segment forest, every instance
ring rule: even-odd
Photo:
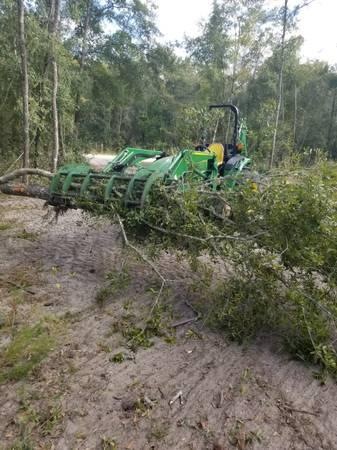
[[[0,450],[90,449],[95,450],[280,450],[337,449],[337,238],[337,66],[322,60],[304,58],[300,19],[316,0],[209,0],[210,12],[193,32],[176,42],[167,42],[158,27],[158,0],[0,0],[0,405]]]
[[[209,103],[231,102],[238,106],[249,127],[249,147],[265,165],[276,164],[290,154],[322,150],[333,159],[337,156],[336,116],[337,70],[322,60],[302,62],[301,49],[303,41],[296,28],[298,19],[307,2],[300,3],[293,9],[287,3],[279,8],[270,9],[263,0],[213,1],[211,15],[203,20],[197,36],[177,43],[160,44],[160,33],[155,24],[156,5],[138,0],[48,0],[21,2],[2,0],[0,7],[0,57],[1,71],[0,146],[1,164],[14,162],[24,150],[31,166],[55,169],[58,163],[72,160],[87,151],[116,151],[127,145],[154,148],[181,148],[199,140]],[[19,28],[18,18],[20,13],[22,22]]]

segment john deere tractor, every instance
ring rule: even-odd
[[[56,206],[74,206],[78,200],[87,199],[106,205],[117,199],[121,200],[127,207],[138,208],[144,207],[151,189],[155,183],[176,184],[179,189],[188,189],[189,183],[202,183],[206,182],[211,190],[230,189],[236,185],[245,168],[249,167],[250,161],[247,154],[246,126],[240,121],[238,108],[231,104],[218,104],[209,106],[210,110],[222,109],[231,113],[233,120],[233,132],[230,142],[226,143],[215,142],[209,143],[205,139],[193,148],[184,149],[173,155],[168,155],[163,151],[134,148],[128,147],[123,150],[102,170],[98,172],[94,170],[87,164],[68,165],[61,167],[52,180],[50,187],[49,204]]]

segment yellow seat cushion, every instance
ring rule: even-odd
[[[223,144],[219,143],[213,143],[209,146],[208,150],[214,154],[215,154],[218,164],[220,164],[223,162],[224,156],[224,148]]]

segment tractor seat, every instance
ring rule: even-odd
[[[219,143],[213,143],[209,145],[208,150],[216,156],[216,158],[218,165],[222,164],[224,159],[224,148],[223,144]]]
[[[240,162],[245,159],[243,155],[238,154],[230,158],[226,163],[224,167],[224,170],[229,171],[238,168]]]

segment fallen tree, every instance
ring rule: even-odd
[[[27,197],[36,198],[47,201],[49,197],[49,188],[44,186],[38,185],[13,184],[0,184],[0,192],[8,195],[23,196]]]
[[[34,175],[50,179],[53,177],[53,173],[40,169],[22,168],[24,169],[18,169],[8,174],[6,174],[2,176],[0,176],[0,185],[21,177],[28,175]]]
[[[159,184],[150,194],[148,204],[142,209],[125,208],[123,201],[117,200],[111,203],[108,208],[89,200],[76,205],[98,217],[104,215],[120,226],[126,246],[137,253],[161,279],[161,287],[156,300],[157,305],[167,280],[156,267],[155,258],[163,251],[175,252],[190,261],[194,271],[199,271],[200,282],[192,287],[198,294],[198,306],[210,324],[222,330],[232,339],[242,342],[262,332],[278,336],[286,349],[297,358],[319,364],[323,373],[328,372],[337,378],[337,269],[337,242],[336,235],[337,213],[337,169],[335,164],[322,162],[307,170],[301,167],[286,174],[281,172],[264,180],[263,191],[254,190],[249,182],[241,184],[239,189],[207,193],[199,184],[187,190]],[[6,193],[48,199],[48,188],[41,186],[8,185],[0,183],[0,190]],[[230,214],[218,214],[217,205],[229,205]],[[198,256],[206,254],[208,259],[201,264]],[[138,241],[142,243],[142,252],[136,246]],[[226,273],[218,268],[230,267]],[[4,180],[14,179],[11,173]]]
[[[224,215],[221,220],[202,206],[202,198],[197,188],[181,190],[159,185],[150,195],[150,201],[146,208],[132,211],[117,203],[109,210],[92,207],[91,212],[98,216],[105,214],[118,224],[122,223],[123,231],[129,242],[140,242],[149,254],[155,257],[163,251],[175,253],[191,262],[193,271],[198,273],[200,279],[190,287],[196,295],[196,306],[211,325],[223,331],[232,339],[243,342],[260,334],[271,335],[289,352],[296,358],[317,364],[320,368],[319,377],[329,373],[337,379],[337,242],[336,235],[337,213],[337,164],[323,162],[309,168],[299,167],[289,173],[278,171],[277,176],[270,176],[265,179],[262,191],[252,190],[249,182],[241,184],[239,189],[214,193],[215,200],[230,206],[231,216]],[[204,255],[201,263],[199,255]]]
[[[48,187],[42,185],[36,184],[28,185],[20,183],[13,184],[9,182],[25,176],[30,175],[50,179],[53,177],[53,173],[40,169],[34,169],[26,168],[24,169],[19,169],[7,174],[0,176],[0,192],[4,194],[10,195],[23,196],[42,199],[43,200],[48,200],[49,196],[49,191]]]

